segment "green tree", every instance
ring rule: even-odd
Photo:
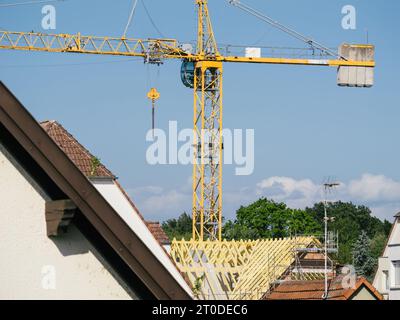
[[[175,238],[179,240],[183,239],[188,240],[190,240],[192,236],[192,218],[185,212],[176,219],[170,219],[164,222],[163,221],[162,227],[165,232],[171,240]]]
[[[321,229],[315,217],[303,210],[295,210],[288,208],[285,203],[280,203],[264,198],[262,198],[247,206],[243,206],[238,209],[236,213],[236,220],[227,222],[224,227],[223,233],[225,239],[243,239],[276,238],[288,237],[292,235],[301,234],[312,234],[320,232]]]
[[[385,219],[383,223],[384,234],[387,238],[389,236],[392,228],[392,223],[391,223],[387,220]]]
[[[370,245],[371,243],[366,231],[362,231],[360,235],[353,245],[353,251],[352,249],[353,257],[353,264],[355,268],[357,275],[366,277],[366,278],[370,279],[374,272],[376,264],[376,260],[372,257]]]
[[[223,228],[223,235],[224,239],[230,240],[237,239],[252,240],[257,239],[258,235],[258,234],[257,230],[251,228],[246,226],[239,225],[239,224],[232,221],[227,221]]]
[[[329,230],[334,231],[338,231],[339,235],[339,252],[336,258],[341,264],[351,264],[353,261],[353,245],[357,240],[361,233],[361,231],[365,231],[367,235],[370,239],[374,238],[376,234],[383,234],[387,237],[390,230],[390,223],[385,220],[384,222],[373,216],[369,208],[365,206],[360,206],[350,203],[340,202],[328,203],[327,212],[328,210],[328,216],[335,218],[334,222],[329,223]],[[323,203],[317,203],[311,208],[306,208],[307,212],[314,216],[318,224],[323,225],[324,213],[324,208]]]
[[[295,235],[303,235],[322,234],[323,229],[324,207],[322,203],[317,203],[313,207],[302,210],[289,209],[286,204],[262,198],[249,205],[240,207],[236,213],[236,219],[225,223],[223,229],[223,238],[228,240],[237,239],[258,239],[288,237]],[[334,222],[329,222],[329,230],[339,232],[339,252],[335,259],[342,264],[353,264],[354,245],[364,230],[370,241],[369,245],[370,255],[376,261],[381,254],[392,226],[387,220],[383,222],[377,218],[372,216],[370,209],[364,206],[358,206],[352,203],[337,202],[328,204],[328,215],[335,218]],[[162,226],[170,239],[176,238],[189,240],[192,236],[192,218],[184,212],[179,218],[167,220]]]
[[[377,260],[382,254],[387,242],[388,236],[383,233],[378,233],[371,239],[370,246],[371,254],[373,258]]]
[[[288,223],[289,230],[291,235],[312,235],[317,234],[322,232],[322,227],[316,220],[312,213],[309,213],[304,210],[291,210],[289,218]]]

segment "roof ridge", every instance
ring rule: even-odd
[[[54,120],[47,120],[43,121],[39,122],[39,123],[41,126],[49,124],[50,125],[48,129],[49,129],[53,126],[56,121]]]
[[[56,121],[52,123],[52,125],[57,124],[72,141],[72,143],[76,144],[77,145],[88,155],[92,158],[95,156],[85,147],[67,130],[63,127],[64,126]]]

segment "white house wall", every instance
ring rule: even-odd
[[[389,261],[387,257],[380,257],[378,263],[378,269],[376,273],[376,275],[373,282],[373,286],[383,295],[385,299],[389,299],[388,298],[389,291],[386,288],[386,281],[383,275],[383,272],[389,270]]]
[[[394,277],[395,272],[394,267],[392,262],[395,261],[400,261],[400,239],[396,237],[395,236],[391,244],[389,244],[388,253],[389,270],[390,278],[390,284],[391,288],[389,294],[389,300],[400,300],[400,286],[396,287],[395,284],[395,275]],[[397,237],[400,230],[398,222],[397,225],[394,231],[397,231],[396,235]]]
[[[363,301],[372,300],[376,300],[375,296],[373,296],[365,287],[363,288],[353,296],[351,300],[359,300]]]
[[[378,269],[376,274],[374,280],[373,284],[381,294],[383,294],[386,299],[393,300],[400,300],[400,287],[395,287],[394,270],[393,261],[400,261],[400,219],[397,218],[392,229],[389,239],[388,244],[385,249],[383,255],[379,260]],[[384,271],[388,271],[389,275],[389,291],[386,288],[385,278],[383,274]]]
[[[127,224],[143,242],[164,266],[182,287],[192,296],[192,292],[188,285],[176,268],[169,257],[151,233],[142,219],[120,189],[114,182],[112,179],[92,179],[91,181],[96,188],[108,202]]]
[[[128,299],[135,298],[135,294],[129,291],[112,270],[102,259],[101,255],[95,250],[77,228],[70,226],[67,234],[51,239],[46,236],[45,207],[45,201],[49,199],[30,177],[15,161],[0,143],[0,290],[0,299]]]
[[[398,218],[393,228],[391,235],[389,239],[389,246],[392,245],[400,245],[400,225],[399,218]]]

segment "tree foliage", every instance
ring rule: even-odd
[[[295,235],[320,235],[323,231],[324,207],[322,203],[316,203],[313,207],[300,210],[288,208],[286,204],[262,198],[249,205],[240,207],[236,213],[236,219],[227,221],[223,228],[223,238],[229,240],[250,239],[248,240],[289,237]],[[335,260],[342,264],[353,264],[353,262],[366,261],[366,267],[361,272],[369,277],[371,263],[370,258],[376,263],[377,259],[382,253],[392,225],[387,220],[383,222],[377,218],[372,216],[370,209],[365,206],[358,206],[352,203],[337,202],[328,204],[328,215],[336,219],[329,223],[329,230],[339,232],[339,252]],[[179,218],[168,220],[161,225],[170,238],[190,240],[192,236],[192,220],[190,215],[183,213]],[[355,255],[357,246],[362,248],[359,255]]]
[[[353,245],[352,256],[353,254],[353,264],[355,268],[356,272],[358,276],[363,276],[370,279],[374,272],[377,262],[373,257],[371,251],[371,241],[368,236],[366,231],[363,230]]]
[[[384,249],[385,248],[388,237],[386,234],[382,233],[378,233],[371,239],[370,246],[371,254],[374,259],[378,259],[382,254]]]
[[[339,235],[339,253],[337,257],[338,261],[343,264],[351,264],[353,261],[353,246],[363,230],[370,239],[372,239],[378,234],[383,234],[386,238],[391,229],[389,227],[390,223],[385,220],[385,223],[371,215],[370,209],[365,206],[358,206],[352,203],[336,202],[334,203],[329,203],[327,208],[329,217],[333,217],[335,218],[334,222],[329,222],[329,229],[332,230],[337,231]],[[311,208],[306,208],[306,211],[314,216],[319,224],[323,226],[324,211],[324,207],[322,203],[317,203]],[[381,251],[383,248],[376,248],[375,251]],[[374,245],[378,246],[378,242]]]
[[[188,240],[190,240],[192,236],[192,218],[186,213],[181,214],[177,219],[170,219],[164,222],[163,221],[162,227],[165,232],[171,240],[175,238],[179,240],[183,239]]]
[[[238,209],[236,213],[236,221],[229,221],[225,224],[223,232],[226,239],[252,239],[279,238],[288,237],[292,235],[313,234],[321,231],[316,219],[310,214],[303,210],[296,210],[288,208],[285,203],[280,203],[264,198],[262,198],[257,201],[247,206],[243,206]]]

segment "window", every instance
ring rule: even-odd
[[[396,287],[400,287],[400,261],[393,261],[394,271],[394,284]]]
[[[386,270],[382,272],[383,274],[383,287],[387,292],[390,288],[389,275],[389,271]]]

